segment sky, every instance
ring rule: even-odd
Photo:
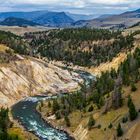
[[[61,11],[74,13],[79,14],[85,14],[89,15],[90,14],[94,15],[113,14],[118,14],[127,11],[135,10],[140,8],[140,0],[0,0],[0,12],[15,11],[31,11],[42,10],[57,11]]]

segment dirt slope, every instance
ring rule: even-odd
[[[0,64],[0,106],[10,106],[16,102],[24,98],[25,97],[40,94],[45,92],[47,94],[55,94],[59,92],[66,92],[76,90],[79,86],[78,82],[83,82],[83,80],[75,73],[71,73],[66,70],[61,69],[57,67],[52,64],[43,62],[43,61],[33,58],[27,58],[17,55],[18,59],[18,60],[5,64]]]

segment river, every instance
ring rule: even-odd
[[[52,98],[57,98],[57,96],[53,96],[49,97],[47,96],[43,97],[38,96],[34,97],[29,97],[25,99],[24,99],[16,104],[12,107],[12,112],[13,118],[19,121],[26,129],[26,130],[31,132],[37,136],[41,140],[71,140],[74,139],[70,137],[67,133],[56,129],[44,121],[37,112],[36,109],[36,105],[37,107],[38,102]],[[80,71],[78,71],[78,72],[83,79],[84,79],[86,87],[87,86],[89,85],[91,80],[95,80],[95,77],[90,74],[86,72]],[[62,95],[64,95],[60,93],[58,96],[61,94]]]

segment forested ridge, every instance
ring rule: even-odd
[[[83,84],[81,91],[76,92],[76,93],[66,95],[65,97],[61,97],[48,102],[47,108],[48,108],[49,112],[48,117],[50,113],[55,114],[57,120],[64,118],[66,126],[69,127],[71,126],[71,118],[68,116],[74,112],[78,110],[81,112],[81,117],[82,119],[82,114],[87,114],[97,109],[94,108],[102,109],[102,113],[104,114],[111,110],[111,109],[115,110],[120,108],[124,105],[123,92],[122,87],[127,86],[125,87],[130,86],[131,88],[131,92],[133,92],[137,90],[135,84],[140,81],[140,50],[138,47],[133,54],[128,54],[127,58],[119,67],[117,71],[114,68],[110,71],[103,72],[100,77],[97,77],[97,81],[92,83],[92,81],[89,88],[85,88]],[[130,95],[127,102],[129,110],[127,113],[129,115],[122,116],[122,120],[123,121],[118,124],[118,128],[116,130],[117,136],[119,137],[123,135],[123,128],[121,127],[121,123],[125,123],[129,120],[131,121],[135,120],[138,116],[138,110],[136,110],[135,106],[132,99],[131,100],[131,95]],[[96,122],[92,116],[91,114],[87,126],[89,130],[96,124]],[[98,124],[95,126],[100,129],[102,124]],[[110,125],[108,127],[110,130],[113,126],[110,121]],[[42,103],[39,109],[42,110],[43,104],[44,103]]]
[[[25,39],[29,41],[29,43],[32,48],[34,54],[39,54],[44,57],[48,57],[51,60],[56,60],[63,61],[77,65],[84,66],[97,66],[101,63],[105,62],[110,61],[120,52],[124,50],[130,50],[133,46],[133,36],[129,35],[124,37],[121,33],[120,31],[114,31],[99,29],[93,29],[81,28],[79,29],[66,29],[54,30],[45,32],[31,33],[25,34]]]
[[[128,55],[126,60],[120,65],[118,71],[115,71],[115,69],[110,70],[112,71],[103,72],[100,77],[97,77],[97,81],[93,83],[91,83],[90,89],[86,89],[84,85],[82,86],[82,90],[74,94],[67,95],[67,97],[66,98],[62,97],[61,102],[60,104],[63,106],[69,106],[70,111],[71,110],[77,108],[75,109],[79,109],[83,110],[86,105],[90,104],[90,102],[94,102],[99,107],[101,107],[103,102],[100,101],[104,98],[104,95],[109,94],[111,91],[112,93],[112,97],[114,93],[115,95],[120,94],[121,94],[122,91],[121,90],[123,85],[127,86],[131,85],[133,87],[140,79],[140,74],[139,70],[140,66],[140,49],[136,49],[134,54],[130,54]],[[55,112],[61,108],[57,107],[52,110]],[[116,105],[114,105],[117,109],[119,106],[118,104],[118,107],[116,102]],[[56,106],[56,101],[54,101],[54,106]],[[116,96],[115,100],[117,100],[118,96]],[[115,103],[113,100],[113,104]]]
[[[0,43],[6,45],[15,51],[15,52],[20,54],[37,56],[39,55],[43,57],[47,57],[48,59],[53,60],[63,61],[67,63],[72,63],[76,65],[85,66],[97,66],[102,63],[104,62],[111,61],[119,52],[124,51],[129,51],[133,46],[133,35],[123,36],[120,31],[114,31],[99,29],[90,29],[84,28],[82,29],[58,29],[47,31],[31,33],[27,33],[22,37],[13,34],[9,32],[0,31]]]
[[[23,38],[14,34],[10,32],[0,31],[0,44],[4,44],[8,46],[9,48],[13,49],[16,53],[23,54],[29,54],[29,48],[28,43],[25,42]]]

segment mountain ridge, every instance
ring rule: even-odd
[[[22,17],[23,19],[32,21],[44,26],[55,27],[80,27],[97,28],[101,28],[118,29],[122,29],[130,27],[138,22],[140,22],[140,9],[136,9],[138,10],[131,11],[127,11],[123,13],[116,15],[103,15],[98,17],[96,14],[96,16],[92,15],[86,15],[74,14],[67,12],[59,12],[43,11],[24,12],[10,12],[0,13],[0,21],[2,21],[9,17],[20,18]]]
[[[41,24],[36,23],[32,21],[30,21],[22,18],[8,17],[10,18],[6,18],[4,21],[0,22],[0,25],[13,26],[22,26],[20,27],[25,26],[36,26]]]

